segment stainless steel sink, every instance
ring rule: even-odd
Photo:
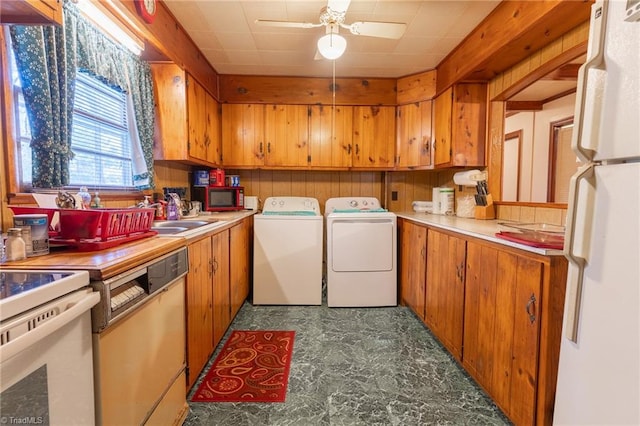
[[[178,236],[183,233],[208,225],[218,222],[218,220],[205,221],[201,220],[167,220],[165,221],[154,221],[154,222],[150,230],[157,231],[159,235],[174,235]]]
[[[182,227],[177,227],[163,226],[157,227],[153,226],[155,227],[151,227],[151,230],[157,231],[159,235],[172,235],[180,233],[188,230],[188,228]]]
[[[171,228],[180,227],[184,228],[191,229],[210,224],[216,222],[217,220],[212,221],[190,220],[186,220],[177,220],[155,221],[153,223],[152,228]]]

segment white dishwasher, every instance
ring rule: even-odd
[[[262,213],[254,216],[253,305],[320,305],[322,301],[322,260],[323,238],[323,220],[317,199],[306,197],[270,197],[265,201]]]

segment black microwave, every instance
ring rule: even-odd
[[[244,188],[239,186],[209,186],[205,187],[191,187],[191,199],[202,202],[202,207],[203,211],[231,211],[244,209]]]

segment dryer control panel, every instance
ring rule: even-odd
[[[339,197],[328,199],[325,205],[325,215],[337,210],[338,211],[351,211],[380,210],[381,208],[380,201],[374,197]]]
[[[282,213],[288,212],[294,214],[297,212],[302,213],[320,215],[320,207],[317,199],[308,197],[268,197],[263,205],[263,212]]]

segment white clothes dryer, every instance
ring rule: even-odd
[[[326,250],[327,278],[327,305],[332,307],[397,306],[397,246],[396,215],[382,208],[378,199],[371,197],[340,197],[327,200],[325,208],[327,246]]]
[[[322,301],[322,263],[323,241],[323,220],[317,199],[306,197],[270,197],[264,202],[262,213],[254,216],[253,300],[253,305],[320,305]]]

